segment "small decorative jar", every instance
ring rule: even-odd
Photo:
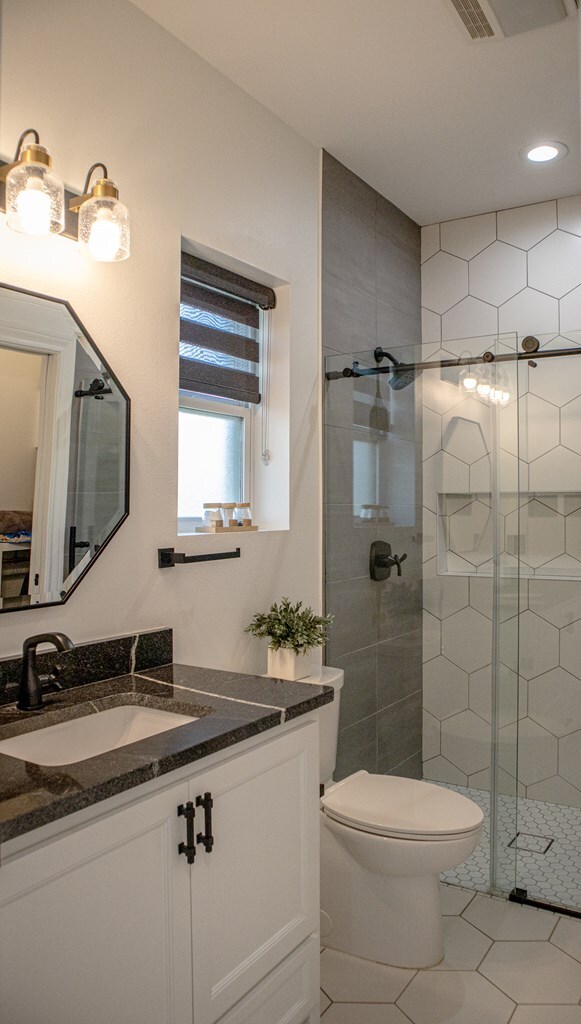
[[[224,503],[222,507],[223,509],[223,513],[224,527],[226,528],[231,527],[236,525],[236,520],[235,511],[236,507],[235,503]]]
[[[239,526],[248,526],[252,525],[252,519],[253,519],[251,506],[249,502],[245,503],[238,503],[236,507],[236,519]]]

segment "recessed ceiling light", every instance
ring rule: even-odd
[[[543,163],[552,161],[564,157],[568,152],[568,148],[564,143],[558,142],[546,142],[530,147],[526,147],[522,150],[520,155],[524,158],[535,163]]]

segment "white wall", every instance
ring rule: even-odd
[[[316,150],[126,1],[105,0],[97,7],[87,0],[24,0],[4,4],[0,96],[0,153],[11,157],[19,132],[31,125],[37,127],[67,185],[79,191],[90,163],[105,160],[133,216],[132,257],[120,266],[85,263],[68,239],[30,240],[8,231],[0,216],[0,281],[68,299],[129,392],[133,402],[131,515],[67,605],[0,617],[0,655],[16,653],[24,637],[45,628],[64,630],[76,641],[165,625],[174,626],[177,658],[192,663],[265,671],[265,651],[241,631],[254,613],[285,593],[320,607],[319,492],[319,358],[317,308],[317,249],[319,158]],[[189,542],[177,538],[177,411],[179,260],[181,236],[290,285],[290,352],[291,530],[239,538],[241,560],[158,570],[157,547],[221,549],[231,545],[213,538]],[[22,71],[34,53],[34,70]]]
[[[0,348],[0,510],[5,511],[15,510],[32,512],[33,506],[35,473],[38,439],[38,419],[42,358],[36,355]]]
[[[581,355],[518,363],[518,385],[514,364],[500,369],[512,398],[498,414],[498,453],[493,438],[494,405],[464,392],[433,370],[423,376],[424,432],[424,630],[424,777],[484,789],[490,786],[492,619],[492,538],[491,465],[496,459],[502,496],[500,523],[504,530],[501,563],[499,702],[500,786],[512,793],[516,774],[521,795],[581,807]],[[581,195],[422,228],[422,286],[424,358],[443,359],[502,348],[514,352],[526,334],[537,335],[542,349],[566,349],[579,352],[581,345]],[[520,557],[520,584],[513,576],[517,552]],[[484,371],[482,362],[472,365],[477,377]],[[514,332],[499,342],[497,332]],[[450,494],[445,508],[441,495]]]

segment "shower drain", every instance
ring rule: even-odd
[[[513,848],[520,852],[529,852],[539,854],[546,854],[553,844],[555,839],[549,837],[521,832],[518,832],[508,844],[508,848]]]

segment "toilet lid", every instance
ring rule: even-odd
[[[361,770],[333,787],[321,799],[321,804],[328,815],[338,821],[364,831],[404,838],[441,838],[457,836],[474,831],[483,823],[483,813],[480,807],[471,800],[454,791],[426,782],[393,776],[373,775]]]

